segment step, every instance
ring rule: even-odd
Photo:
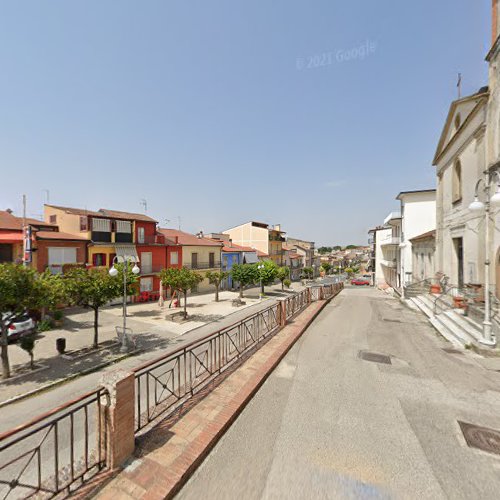
[[[421,296],[411,298],[410,300],[429,318],[434,316],[432,300],[431,302],[425,295],[421,295]]]
[[[451,309],[442,313],[442,314],[447,316],[456,326],[464,330],[470,336],[478,341],[482,338],[482,329],[480,325],[473,321],[456,310]]]
[[[434,319],[439,323],[440,323],[464,346],[468,344],[478,344],[478,339],[476,336],[477,332],[471,333],[470,328],[465,329],[462,324],[457,324],[456,318],[452,319],[449,313],[453,311],[447,311],[442,313],[435,316]]]
[[[437,317],[430,317],[429,320],[433,326],[439,333],[443,337],[451,343],[454,347],[463,348],[465,344],[455,336],[453,332],[446,327]]]

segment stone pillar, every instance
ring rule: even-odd
[[[282,300],[279,302],[280,306],[280,326],[282,327],[286,326],[287,322],[287,315],[286,300]]]
[[[107,442],[107,464],[110,470],[120,467],[133,453],[135,446],[135,379],[134,374],[123,370],[118,370],[103,374],[101,384],[109,391],[109,403],[105,413],[106,418]]]
[[[305,290],[307,290],[307,304],[309,305],[311,302],[311,288],[309,287]]]

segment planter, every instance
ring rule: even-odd
[[[57,320],[53,320],[54,327],[55,327],[59,328],[63,326],[63,319],[59,319]]]
[[[434,284],[430,286],[430,293],[433,294],[440,294],[441,292],[441,286],[438,284]]]
[[[453,297],[453,303],[455,308],[459,308],[464,309],[467,307],[466,300],[464,297]]]
[[[66,339],[64,338],[57,338],[56,341],[56,348],[59,353],[60,354],[64,354],[64,353],[66,349]]]

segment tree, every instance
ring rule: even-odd
[[[354,272],[353,268],[349,267],[345,269],[345,271],[348,275],[350,278],[354,273]]]
[[[94,348],[98,348],[98,328],[99,310],[105,305],[115,298],[120,297],[123,293],[123,263],[121,266],[117,265],[119,272],[115,277],[110,276],[107,270],[95,268],[74,268],[68,271],[64,278],[67,295],[69,300],[72,304],[91,309],[94,311],[94,335],[93,344]],[[127,275],[127,292],[133,292],[137,278],[129,269]]]
[[[322,267],[325,273],[325,274],[329,274],[329,272],[331,269],[331,264],[327,262],[325,262],[321,264],[321,269]]]
[[[27,352],[30,357],[30,367],[33,371],[34,367],[34,356],[35,338],[35,334],[25,336],[21,337],[20,342],[20,347],[26,352]]]
[[[302,271],[302,274],[304,278],[308,279],[312,279],[314,274],[314,271],[312,267],[304,267]]]
[[[36,309],[40,307],[43,288],[37,281],[38,273],[34,270],[18,264],[5,263],[0,265],[0,317],[1,335],[0,342],[1,346],[2,378],[10,378],[10,367],[8,353],[8,328],[29,309]]]
[[[333,249],[334,251],[338,251],[342,250],[342,247],[337,245],[338,246],[334,246]]]
[[[284,282],[289,278],[290,274],[290,270],[288,267],[284,266],[285,267],[279,267],[276,274],[277,278],[281,281],[282,286],[282,290],[284,290]]]
[[[163,269],[159,275],[163,285],[171,288],[184,295],[184,319],[187,319],[187,293],[197,285],[204,279],[203,276],[195,271],[183,267],[182,269],[172,268]]]
[[[68,296],[63,276],[59,275],[53,275],[48,270],[38,276],[40,277],[37,281],[37,286],[41,287],[41,300],[40,307],[43,309],[42,314],[42,319],[46,308],[47,309],[52,312],[56,310],[58,305],[63,304],[68,300]]]
[[[273,284],[277,277],[278,269],[277,265],[274,261],[268,260],[260,263],[261,268],[259,269],[257,266],[258,272],[258,276],[261,283],[261,292],[264,293],[264,286]]]
[[[224,279],[228,277],[229,273],[222,271],[208,271],[205,275],[208,280],[210,284],[215,286],[215,301],[218,302],[219,300],[219,290],[220,286]]]
[[[346,248],[346,250],[357,249],[358,247],[359,246],[355,245],[350,244],[352,245],[348,245],[344,248]]]
[[[323,246],[318,248],[318,253],[320,254],[324,254],[331,253],[333,249],[332,247]]]
[[[259,278],[258,270],[255,264],[236,264],[232,266],[230,274],[233,280],[239,284],[239,294],[240,298],[243,298],[243,288],[254,283],[258,282]]]

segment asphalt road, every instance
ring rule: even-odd
[[[370,288],[346,288],[339,297],[328,306],[288,354],[179,494],[177,499],[288,499],[321,498],[500,499],[500,457],[468,447],[457,422],[459,420],[500,430],[500,373],[483,369],[475,355],[467,351],[459,354],[442,351],[450,346],[438,336],[423,317],[383,293]],[[381,364],[359,359],[360,349],[390,355],[392,364]]]

